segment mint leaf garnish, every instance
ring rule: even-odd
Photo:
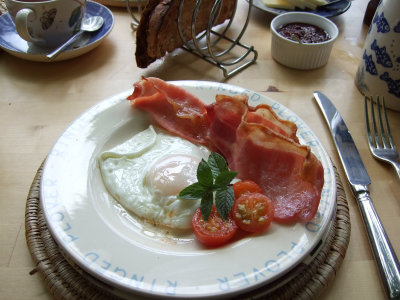
[[[213,200],[213,192],[209,190],[207,190],[203,196],[201,200],[200,208],[201,214],[204,220],[208,220],[212,210]]]
[[[224,157],[217,153],[213,152],[212,152],[209,157],[208,160],[208,164],[212,171],[214,179],[215,178],[221,173],[225,171],[229,171],[228,166],[224,158]]]
[[[207,162],[202,159],[202,160],[199,164],[197,170],[197,178],[198,182],[206,187],[208,187],[212,185],[213,183],[213,175],[211,167],[209,166]]]
[[[205,193],[207,189],[208,188],[198,182],[194,183],[195,184],[190,185],[184,189],[179,193],[179,198],[185,199],[188,200],[194,200],[201,199]]]
[[[225,171],[217,175],[217,176],[215,179],[215,185],[218,187],[224,187],[228,186],[235,177],[236,177],[237,173],[238,172],[228,171]]]
[[[196,200],[201,199],[200,206],[201,214],[204,220],[207,221],[211,213],[212,207],[214,203],[214,197],[217,211],[223,220],[226,220],[233,205],[234,201],[234,194],[232,186],[230,186],[231,181],[236,177],[237,172],[230,171],[224,157],[217,153],[212,152],[209,157],[207,163],[204,159],[200,162],[197,171],[197,182],[187,187],[180,192],[178,196],[180,198],[188,200]]]
[[[223,220],[225,220],[228,216],[234,203],[234,192],[232,187],[230,186],[225,186],[227,187],[217,189],[216,192],[215,197],[216,207],[218,212]]]

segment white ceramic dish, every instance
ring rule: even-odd
[[[114,25],[114,17],[111,11],[106,7],[98,3],[90,1],[87,2],[86,18],[98,15],[102,16],[104,19],[104,24],[101,29],[94,33],[86,33],[64,51],[57,56],[54,60],[50,61],[45,55],[51,50],[44,48],[38,47],[22,39],[16,31],[15,25],[12,20],[10,14],[6,13],[0,16],[0,47],[4,50],[12,55],[26,60],[40,62],[53,62],[66,60],[74,58],[84,54],[96,48],[107,36],[111,31]]]
[[[41,184],[41,203],[48,227],[63,253],[87,272],[112,288],[114,293],[126,295],[141,295],[165,298],[196,298],[233,296],[269,283],[283,276],[301,262],[310,260],[310,254],[321,242],[329,229],[336,208],[336,187],[334,171],[329,157],[314,133],[298,116],[282,105],[262,95],[242,88],[220,83],[196,81],[179,81],[171,83],[179,85],[209,104],[214,100],[216,94],[229,94],[248,93],[251,105],[269,103],[281,117],[294,121],[298,126],[298,136],[301,142],[310,146],[325,168],[325,179],[320,206],[314,219],[306,224],[298,223],[288,226],[273,224],[265,234],[244,237],[219,248],[205,248],[196,240],[191,232],[180,234],[170,232],[145,224],[124,210],[107,192],[102,181],[97,161],[99,153],[126,140],[149,125],[148,116],[132,108],[126,98],[132,91],[127,91],[103,101],[87,111],[69,126],[59,139],[49,154],[44,167]]]
[[[308,70],[318,68],[324,65],[328,62],[333,45],[338,36],[339,31],[336,25],[328,19],[315,14],[303,12],[289,12],[278,16],[273,19],[270,26],[271,28],[271,55],[275,60],[284,65],[295,69]],[[329,34],[330,38],[328,41],[317,43],[302,43],[288,39],[278,33],[278,29],[282,26],[289,23],[304,23],[317,26],[323,29]]]

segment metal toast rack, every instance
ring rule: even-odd
[[[178,30],[181,38],[184,42],[183,49],[199,57],[221,69],[225,78],[231,77],[256,61],[258,54],[254,47],[243,44],[240,41],[249,23],[253,0],[246,0],[248,3],[247,15],[242,28],[240,32],[236,34],[236,38],[231,38],[227,36],[228,32],[236,14],[238,0],[235,0],[234,10],[231,18],[226,22],[221,25],[216,26],[216,30],[213,29],[215,23],[221,10],[222,4],[224,0],[216,0],[212,8],[208,23],[207,29],[196,35],[195,30],[196,17],[203,0],[197,0],[193,14],[191,31],[192,33],[192,40],[188,41],[184,39],[180,22],[183,9],[184,0],[181,0],[178,15]],[[140,16],[147,0],[138,0],[135,3],[135,12],[132,6],[132,0],[126,0],[126,6],[133,19],[131,26],[133,30],[136,30],[140,20]],[[236,24],[244,22],[241,20],[234,23]]]

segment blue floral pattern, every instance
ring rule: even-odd
[[[377,28],[377,31],[382,33],[386,33],[390,31],[390,26],[384,15],[383,11],[380,15],[378,14],[375,15],[373,20],[373,24],[376,24]]]
[[[400,21],[397,23],[397,26],[396,24],[393,30],[395,31],[393,32],[400,33]]]
[[[400,37],[397,36],[400,34],[400,22],[397,17],[394,21],[391,12],[384,12],[382,4],[385,1],[381,1],[379,5],[368,32],[367,38],[362,58],[362,63],[357,71],[356,82],[361,91],[368,93],[372,92],[366,83],[365,76],[373,76],[379,80],[375,83],[381,87],[382,92],[386,90],[387,93],[400,98],[400,75],[396,76],[400,70],[400,56],[399,45]]]
[[[378,74],[377,69],[373,60],[372,55],[367,55],[366,51],[364,51],[363,58],[365,62],[366,70],[369,73],[373,75],[377,75]]]
[[[377,44],[377,40],[375,39],[371,45],[371,48],[375,53],[377,61],[377,63],[387,68],[389,68],[393,67],[393,64],[390,57],[386,51],[386,46],[380,47]]]
[[[396,97],[400,97],[400,78],[399,80],[395,80],[389,77],[389,76],[388,72],[384,72],[379,78],[387,83],[388,88],[388,92],[396,96]]]

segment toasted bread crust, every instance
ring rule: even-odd
[[[166,53],[183,46],[184,42],[179,35],[178,22],[179,7],[181,0],[150,0],[144,10],[138,28],[136,36],[136,60],[138,67],[145,68],[157,59],[163,57]],[[183,12],[180,18],[180,24],[185,41],[192,40],[192,20],[193,14],[196,4],[196,0],[185,0],[183,6]],[[203,31],[207,28],[212,8],[216,0],[202,0],[197,14],[195,30],[196,34]],[[223,23],[227,19],[231,18],[235,7],[235,0],[222,0],[222,8],[215,25]]]
[[[160,0],[149,0],[145,8],[144,8],[136,34],[136,56],[137,66],[144,68],[155,60],[147,56],[147,51],[147,37],[146,39],[148,27],[149,25],[150,15],[158,4],[160,3]]]

